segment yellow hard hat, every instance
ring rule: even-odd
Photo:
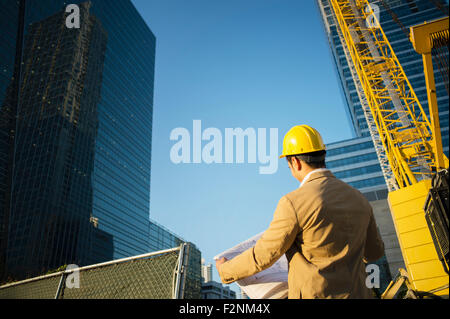
[[[286,134],[284,138],[282,155],[278,158],[282,158],[291,155],[295,155],[314,152],[325,150],[326,148],[321,136],[318,131],[311,127],[307,125],[299,125],[291,128]]]

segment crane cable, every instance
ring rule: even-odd
[[[397,24],[401,29],[408,39],[409,39],[409,30],[405,27],[396,14],[384,0],[379,0],[380,2],[388,13],[390,14],[392,18]]]
[[[432,55],[436,57],[436,61],[438,65],[438,68],[445,86],[447,93],[450,94],[449,85],[449,66],[448,62],[449,52],[449,39],[448,34],[442,36],[438,36],[433,39],[433,44]],[[400,28],[408,39],[410,35],[408,30],[401,21],[397,14],[392,10],[387,2],[383,0],[379,0],[379,1],[390,15],[392,19]],[[448,7],[446,11],[445,6],[444,6],[439,2],[435,0],[429,0],[434,6],[446,15],[449,16]]]
[[[447,92],[447,94],[450,94],[449,87],[449,66],[448,62],[449,52],[449,34],[448,32],[445,34],[440,34],[434,37],[433,38],[433,42],[432,55],[436,58],[439,70]],[[449,16],[449,8],[444,5],[438,1],[434,0],[429,0],[434,6],[447,16]]]
[[[447,9],[446,9],[444,5],[441,5],[443,4],[435,0],[429,0],[429,2],[430,2],[437,8],[447,16],[449,16],[448,6]]]
[[[449,65],[448,61],[449,53],[449,31],[441,33],[435,36],[433,34],[433,40],[432,38],[433,43],[432,54],[436,59],[441,76],[448,94],[449,94]]]

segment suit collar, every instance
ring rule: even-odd
[[[331,172],[331,171],[325,168],[321,168],[312,171],[306,175],[300,186],[300,187],[309,182],[316,179],[323,177],[334,177],[334,176]]]

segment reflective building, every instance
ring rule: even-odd
[[[80,28],[69,28],[65,21],[71,12],[66,12],[67,2],[62,0],[7,0],[2,2],[0,17],[1,35],[0,64],[0,269],[3,277],[22,278],[40,274],[65,264],[85,265],[149,252],[149,200],[155,41],[155,37],[129,0],[114,0],[70,1],[79,7]]]
[[[167,249],[179,246],[184,242],[186,242],[184,239],[175,234],[171,231],[162,225],[151,219],[150,218],[149,225],[149,245],[150,251],[155,251]]]
[[[31,24],[25,38],[19,99],[20,103],[17,113],[14,153],[14,166],[12,196],[13,209],[9,219],[8,250],[8,268],[23,274],[38,265],[42,271],[59,265],[61,260],[72,260],[77,264],[89,259],[91,226],[89,221],[92,210],[92,176],[97,123],[97,107],[100,97],[100,86],[102,76],[107,36],[95,17],[89,15],[88,6],[82,6],[80,14],[84,22],[77,34],[62,26],[65,14],[61,12]],[[5,99],[6,105],[10,104],[8,93]],[[73,240],[64,240],[65,236]]]
[[[366,197],[370,201],[387,198],[387,190],[383,175],[379,164],[377,155],[374,149],[371,137],[356,138],[329,144],[327,146],[326,166],[332,171],[335,176],[355,188],[361,191]]]

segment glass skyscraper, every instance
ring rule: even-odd
[[[69,28],[65,21],[70,12],[66,12],[67,2],[62,0],[4,0],[0,16],[1,35],[0,62],[0,264],[3,279],[10,277],[17,279],[37,275],[65,264],[85,265],[149,252],[150,239],[149,202],[155,47],[156,38],[129,0],[114,0],[70,1],[79,6],[80,28]]]
[[[377,155],[374,149],[371,137],[356,138],[327,144],[327,149],[326,166],[332,171],[335,176],[363,193],[369,201],[383,199],[387,198],[387,190],[383,175],[380,167]]]
[[[179,246],[184,242],[186,242],[184,239],[175,234],[171,231],[162,225],[151,219],[150,218],[149,228],[149,232],[150,236],[149,239],[149,243],[150,251],[155,251],[167,249]]]

